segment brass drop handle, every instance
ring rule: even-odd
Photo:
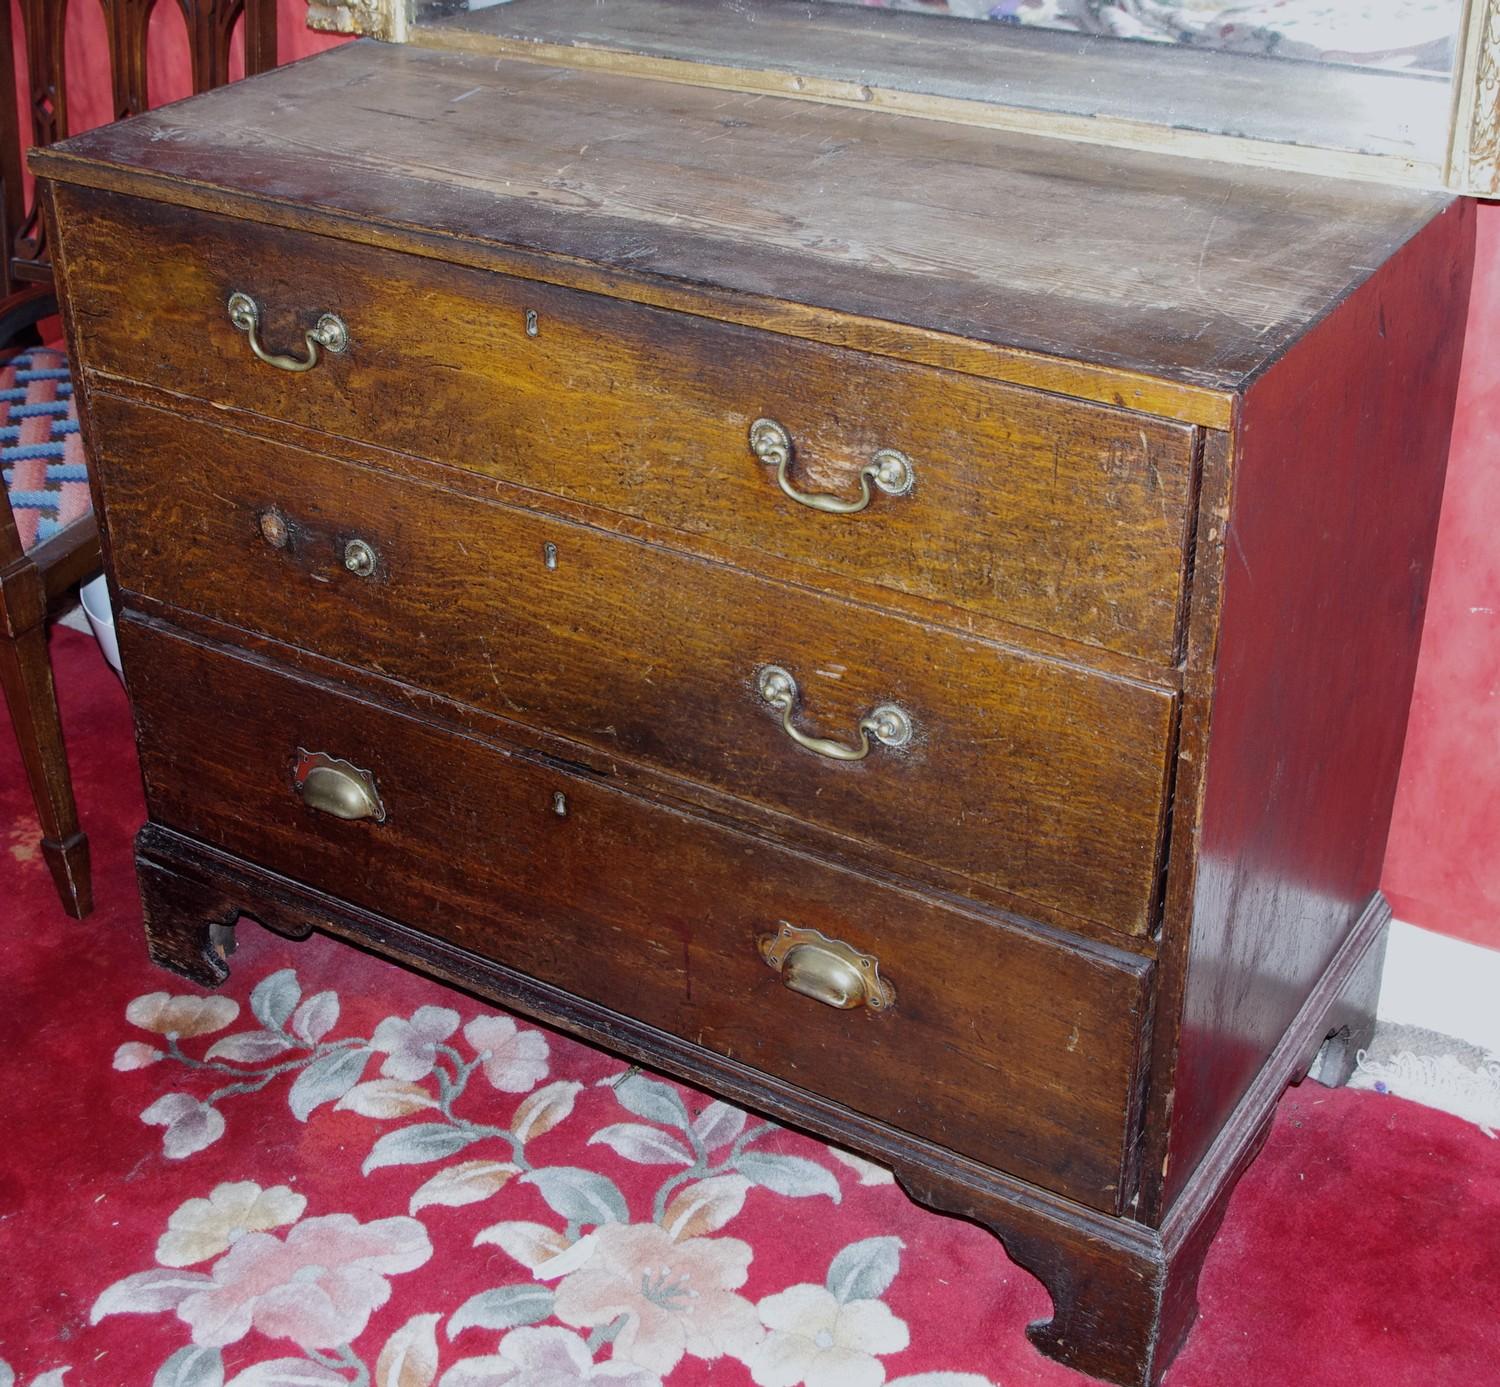
[[[242,292],[234,292],[228,300],[228,314],[231,324],[237,329],[247,334],[251,350],[256,358],[277,369],[294,373],[308,372],[318,364],[322,348],[337,353],[343,352],[348,344],[348,331],[342,320],[332,313],[322,314],[313,328],[304,333],[308,356],[303,358],[268,353],[257,338],[261,312],[254,299]]]
[[[777,935],[762,937],[759,947],[764,961],[780,974],[785,987],[830,1007],[847,1010],[863,1007],[876,1012],[888,1009],[895,1002],[894,988],[880,976],[878,959],[814,929],[798,927],[781,920]]]
[[[321,752],[311,752],[299,748],[294,777],[295,788],[302,799],[310,808],[343,820],[369,820],[382,823],[387,816],[372,775],[348,762]]]
[[[876,452],[859,474],[861,493],[859,500],[850,501],[826,494],[802,492],[793,484],[788,476],[793,454],[792,440],[786,429],[776,421],[761,417],[752,424],[749,435],[749,445],[752,452],[763,464],[776,467],[776,479],[783,493],[800,504],[821,512],[844,515],[857,513],[867,508],[872,500],[871,483],[888,496],[902,496],[911,491],[915,480],[914,467],[909,457],[897,450],[886,448]]]
[[[850,762],[866,759],[871,749],[871,737],[885,746],[896,748],[906,745],[914,734],[908,713],[894,705],[879,705],[858,723],[859,743],[854,745],[806,734],[793,725],[792,716],[798,699],[798,687],[792,675],[780,666],[768,665],[759,670],[757,685],[760,696],[780,713],[783,730],[798,746],[828,759]]]

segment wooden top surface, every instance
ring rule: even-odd
[[[618,273],[774,302],[790,302],[1233,393],[1450,201],[1446,195],[1218,165],[843,107],[365,41],[35,152],[32,165],[42,175],[153,194],[202,201],[204,192],[335,214],[349,236],[367,221],[601,265]]]

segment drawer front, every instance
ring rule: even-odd
[[[1064,914],[1125,931],[1146,931],[1152,918],[1174,706],[1172,694],[992,645],[615,535],[93,394],[93,422],[116,575],[122,587],[377,672],[859,840],[911,875],[927,865]],[[843,761],[798,744],[788,731],[857,749],[860,723],[888,704],[910,716],[911,739],[894,749],[872,738],[865,760]],[[761,695],[768,666],[784,668],[799,685],[789,715]],[[368,546],[371,571],[360,576],[344,566],[351,542]]]
[[[1114,1209],[1129,1137],[1149,965],[1142,960],[964,912],[663,807],[148,626],[126,621],[121,631],[152,818],[311,886],[455,943],[466,949],[1099,1208]],[[871,957],[895,997],[888,1007],[840,1010],[791,991],[760,953],[784,920]],[[323,752],[371,774],[384,818],[345,821],[306,805],[293,787],[299,751]]]
[[[83,359],[89,367],[476,471],[518,485],[670,527],[711,557],[770,554],[830,574],[849,586],[891,589],[1158,662],[1174,663],[1189,530],[1193,430],[1135,414],[436,261],[96,193],[58,188],[67,265]],[[765,417],[781,425],[793,449],[786,482],[801,493],[857,501],[861,475],[887,449],[909,457],[913,483],[902,496],[875,489],[859,514],[824,514],[788,497],[778,486],[774,433],[762,432],[762,461],[750,447],[751,425]],[[321,314],[334,311],[348,327],[348,347],[297,375],[258,362],[225,307],[234,291],[254,298],[267,351],[299,354]]]

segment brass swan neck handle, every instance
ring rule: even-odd
[[[888,747],[897,748],[906,745],[912,738],[913,730],[910,718],[904,710],[894,705],[879,705],[863,718],[857,726],[860,741],[853,745],[804,733],[794,725],[792,719],[798,697],[798,687],[793,676],[782,667],[767,664],[757,675],[757,688],[760,695],[770,706],[781,714],[782,729],[799,747],[828,759],[847,762],[864,760],[871,751],[872,739]]]
[[[250,347],[256,358],[279,370],[294,373],[310,371],[319,364],[321,350],[340,353],[348,346],[348,331],[342,320],[332,313],[321,314],[313,328],[303,333],[308,355],[301,358],[267,352],[259,340],[260,310],[255,300],[247,294],[237,291],[229,298],[227,308],[231,324],[238,330],[247,334]]]
[[[790,481],[789,472],[794,450],[790,435],[782,425],[772,419],[760,418],[752,424],[749,435],[749,445],[752,452],[763,464],[776,467],[776,479],[782,492],[801,505],[825,513],[847,515],[863,511],[870,505],[872,498],[871,484],[885,494],[895,497],[907,494],[914,485],[915,471],[911,460],[905,454],[890,448],[879,449],[859,472],[860,496],[858,500],[846,500],[828,494],[803,492]]]

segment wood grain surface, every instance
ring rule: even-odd
[[[1474,204],[1456,203],[1250,391],[1236,441],[1236,482],[1222,545],[1223,595],[1191,918],[1167,923],[1174,931],[1191,932],[1173,1097],[1157,1096],[1173,1113],[1164,1194],[1169,1204],[1273,1050],[1308,991],[1348,936],[1378,886],[1419,646],[1458,377],[1473,252]]]
[[[370,910],[399,903],[403,921],[489,959],[991,1163],[1095,1207],[1114,1209],[1133,1106],[1149,964],[1114,950],[1074,942],[875,884],[850,872],[647,803],[601,785],[130,620],[121,628],[152,818]],[[876,955],[897,996],[889,1012],[839,1011],[789,991],[759,956],[758,941],[787,919]],[[292,786],[297,749],[325,750],[372,772],[388,816],[383,823],[344,821],[305,807]]]
[[[767,552],[807,567],[809,584],[832,570],[871,593],[890,588],[1166,665],[1175,664],[1193,481],[1193,430],[1148,417],[572,291],[134,200],[63,190],[80,346],[91,369],[384,446],[406,449],[522,487],[662,525],[688,545],[727,547],[748,565]],[[860,469],[883,447],[910,456],[917,480],[908,496],[876,494],[868,510],[851,516],[826,515],[787,499],[747,443],[752,422],[766,416],[781,423],[794,441],[793,483],[805,492],[855,499]],[[351,346],[296,376],[256,363],[225,310],[236,290],[256,298],[270,349],[295,352],[321,312],[336,311],[351,331]]]
[[[126,181],[173,198],[217,188],[237,200],[325,210],[359,238],[383,226],[415,226],[425,234],[502,244],[636,276],[810,306],[1218,391],[1237,390],[1447,203],[1446,196],[1084,146],[891,115],[366,42],[351,44],[239,86],[80,137],[33,157],[33,168],[52,178]]]
[[[90,403],[118,585],[564,735],[600,753],[635,759],[885,848],[891,865],[910,875],[930,864],[1134,934],[1151,926],[1175,702],[1170,693],[969,638],[580,526],[134,406],[95,391]],[[803,691],[793,721],[804,732],[853,744],[858,722],[879,704],[896,703],[910,714],[916,734],[907,748],[874,747],[866,761],[841,764],[795,746],[755,687],[765,664],[788,668]],[[353,537],[372,545],[379,563],[368,578],[343,568],[344,545]],[[288,532],[282,548],[265,541],[259,519],[271,510]]]

